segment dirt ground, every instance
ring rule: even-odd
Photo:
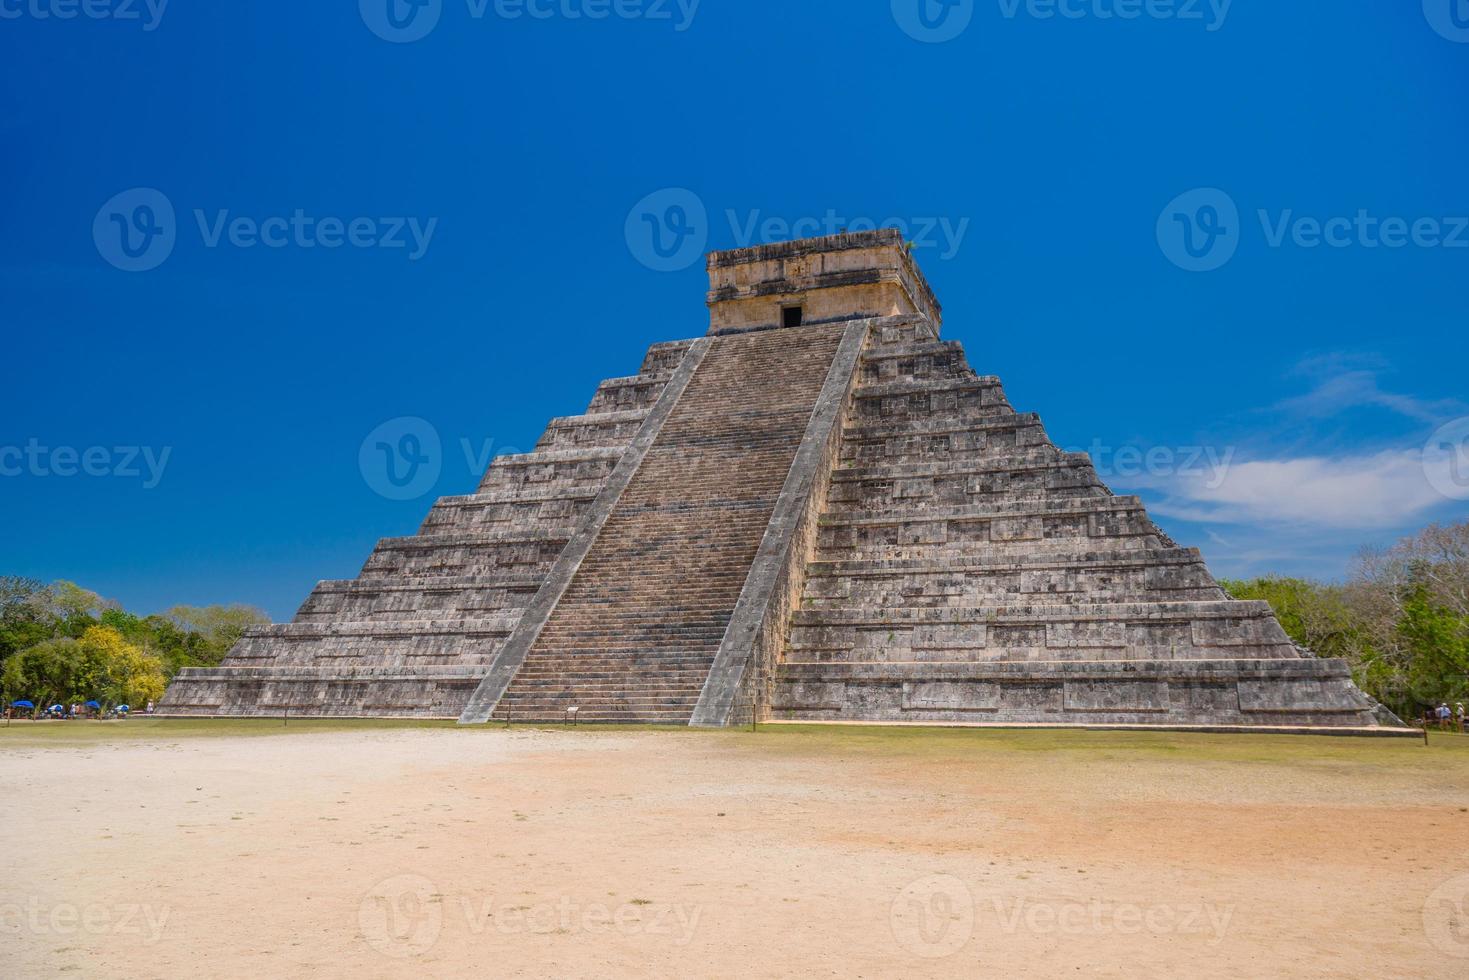
[[[1406,740],[1122,733],[766,728],[758,732],[457,729],[451,726],[139,721],[20,724],[0,730],[0,971],[6,975],[439,976],[470,971],[487,976],[954,976],[958,975],[1463,977],[1469,974],[1469,737],[1435,736],[1428,747]]]

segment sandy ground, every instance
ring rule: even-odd
[[[489,976],[936,976],[1014,974],[1058,976],[1469,976],[1469,738],[1437,736],[1430,745],[1394,740],[1096,733],[768,729],[759,732],[552,731],[132,721],[19,726],[0,732],[0,972],[5,975],[438,976],[470,971]]]

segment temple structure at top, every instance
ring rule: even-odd
[[[496,458],[475,493],[438,499],[415,535],[381,539],[355,579],[320,582],[291,622],[248,631],[219,668],[183,670],[162,701],[165,714],[424,717],[561,721],[573,706],[582,720],[717,726],[760,720],[1152,726],[1388,732],[1401,724],[1355,687],[1344,662],[1318,658],[1290,642],[1266,603],[1230,600],[1194,549],[1179,546],[1151,521],[1140,499],[1111,493],[1086,455],[1059,450],[1035,413],[1014,411],[998,379],[972,370],[959,343],[940,340],[941,307],[896,231],[831,236],[710,254],[707,335],[651,345],[636,374],[603,381],[582,413],[553,419],[533,452]]]

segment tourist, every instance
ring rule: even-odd
[[[151,699],[147,701],[145,708],[145,714],[150,715],[154,713],[154,703]]]
[[[1441,703],[1437,709],[1437,714],[1440,730],[1448,730],[1450,726],[1451,711],[1446,703]]]
[[[1455,710],[1457,720],[1458,730],[1462,733],[1466,732],[1466,711],[1464,703],[1461,701],[1456,703]]]

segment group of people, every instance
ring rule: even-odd
[[[132,711],[130,705],[116,705],[104,710],[97,702],[75,703],[68,705],[54,704],[38,710],[30,706],[30,702],[21,701],[5,705],[3,715],[5,719],[22,718],[33,718],[57,720],[71,720],[91,718],[124,718]],[[145,714],[152,715],[155,709],[155,704],[151,699],[146,705]]]
[[[1437,707],[1433,713],[1441,730],[1457,731],[1462,733],[1469,732],[1469,727],[1466,727],[1466,709],[1463,702],[1457,702],[1452,710],[1445,701]]]
[[[66,706],[54,704],[42,711],[43,717],[61,720],[71,720],[94,717],[100,717],[102,713],[100,707],[94,707],[88,704],[78,704],[74,703]]]

